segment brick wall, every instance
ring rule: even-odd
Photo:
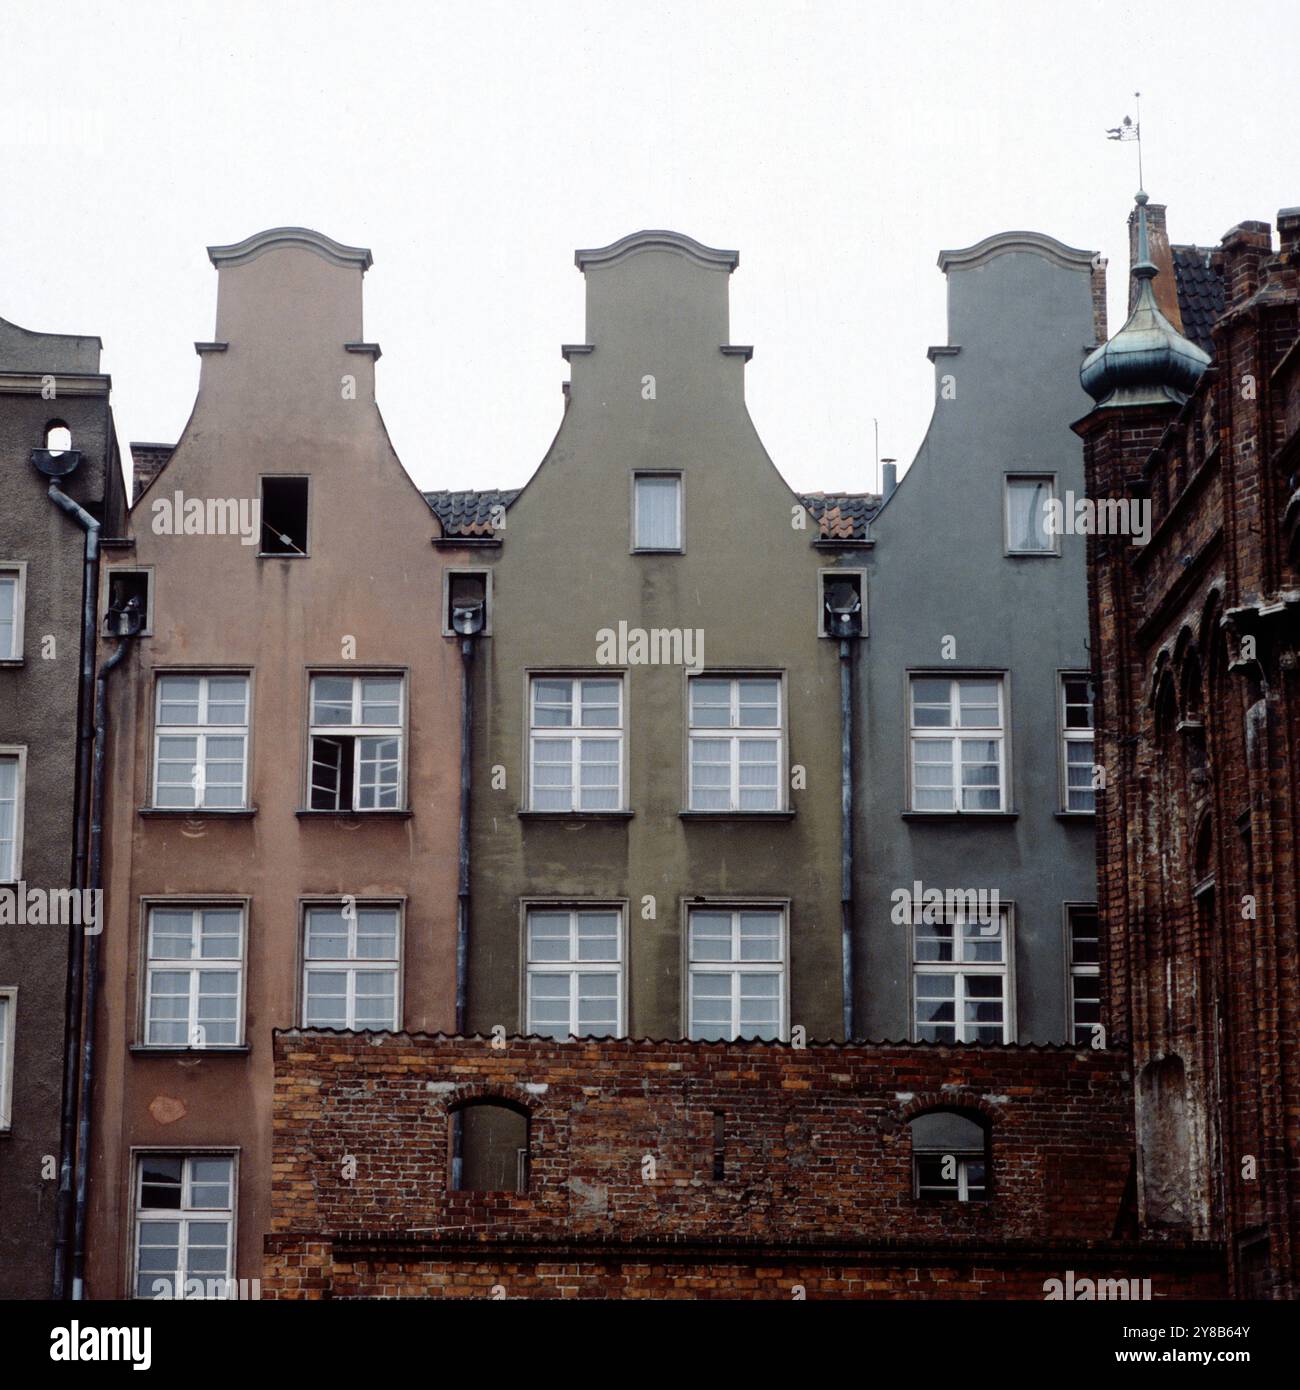
[[[1090,1269],[1103,1277],[1150,1277],[1168,1296],[1218,1291],[1216,1251],[1113,1240],[1124,1215],[1132,1158],[1127,1066],[1121,1055],[1050,1047],[791,1046],[617,1041],[569,1043],[513,1039],[496,1049],[487,1040],[291,1031],[277,1034],[272,1236],[266,1242],[263,1296],[482,1295],[500,1285],[508,1296],[792,1296],[791,1289],[847,1297],[988,1294],[1042,1297],[1044,1280]],[[931,1108],[956,1108],[984,1118],[992,1133],[992,1199],[986,1202],[921,1203],[913,1196],[910,1118]],[[526,1193],[449,1191],[451,1114],[459,1103],[502,1098],[529,1115],[529,1179]]]
[[[1149,546],[1136,550],[1123,538],[1089,538],[1089,583],[1097,704],[1097,749],[1108,783],[1098,802],[1099,879],[1107,1021],[1112,1042],[1131,1049],[1136,1072],[1140,1220],[1226,1243],[1231,1289],[1238,1296],[1297,1297],[1300,1287],[1300,969],[1296,950],[1298,831],[1300,824],[1300,503],[1295,503],[1300,463],[1300,212],[1279,214],[1280,250],[1273,254],[1268,224],[1248,222],[1230,230],[1216,254],[1228,301],[1214,332],[1214,361],[1185,405],[1101,408],[1081,423],[1090,496],[1149,495],[1155,528]]]

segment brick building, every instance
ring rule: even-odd
[[[1208,258],[1199,248],[1170,247],[1138,194],[1132,315],[1123,329],[1084,363],[1083,383],[1099,404],[1076,428],[1084,442],[1089,496],[1149,512],[1151,531],[1145,547],[1116,532],[1090,536],[1090,585],[1099,763],[1107,777],[1098,802],[1102,964],[1111,1046],[1131,1050],[1134,1066],[1139,1215],[1145,1229],[1202,1236],[1226,1244],[1231,1292],[1242,1298],[1299,1296],[1300,978],[1296,931],[1297,837],[1300,815],[1300,678],[1297,674],[1300,534],[1300,208],[1279,212],[1276,252],[1267,223],[1242,222]],[[1182,327],[1171,320],[1170,269],[1178,281]]]
[[[1056,1046],[865,1046],[671,1042],[370,1036],[293,1029],[276,1035],[276,1126],[271,1233],[267,1239],[262,1297],[1045,1298],[1053,1280],[1125,1280],[1125,1297],[1214,1297],[1221,1291],[1220,1255],[1215,1245],[1186,1239],[1136,1239],[1128,1219],[1132,1141],[1127,1062],[1122,1055]],[[510,1167],[453,1189],[454,1127],[485,1111],[503,1112],[516,1127]],[[956,1169],[966,1201],[943,1191],[945,1158]]]

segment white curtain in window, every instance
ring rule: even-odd
[[[675,477],[641,477],[636,480],[636,547],[648,549],[680,549],[679,510],[680,479]]]
[[[1047,530],[1046,505],[1051,495],[1050,485],[1044,480],[1011,480],[1008,485],[1007,501],[1008,513],[1009,548],[1014,551],[1047,551],[1052,549],[1052,539]]]

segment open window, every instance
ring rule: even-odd
[[[988,1125],[961,1111],[935,1110],[918,1115],[910,1123],[913,1158],[914,1194],[919,1201],[970,1202],[987,1201],[989,1194],[990,1154]]]
[[[527,1191],[529,1160],[529,1117],[522,1108],[502,1100],[487,1100],[468,1102],[453,1111],[450,1117],[452,1147],[451,1190],[490,1193],[522,1193]]]
[[[403,677],[399,675],[317,675],[310,679],[310,809],[318,811],[394,811],[404,809],[403,746]]]
[[[308,551],[309,480],[306,476],[264,476],[261,480],[261,535],[259,555],[306,556]]]
[[[444,571],[442,635],[446,637],[458,636],[491,635],[491,611],[492,577],[490,569]]]
[[[866,633],[865,576],[863,570],[821,569],[819,576],[818,636],[839,639],[863,637]]]
[[[103,618],[103,631],[106,636],[125,635],[129,630],[144,636],[151,635],[153,575],[151,570],[143,569],[131,570],[124,569],[110,571],[108,578],[107,607]]]

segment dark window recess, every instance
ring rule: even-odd
[[[857,574],[837,574],[830,572],[822,574],[822,623],[823,635],[839,639],[861,637],[863,629],[861,576]]]
[[[104,616],[104,632],[109,635],[123,635],[128,631],[142,632],[148,627],[150,616],[148,610],[149,576],[147,571],[120,570],[110,573],[108,584],[108,608]]]
[[[713,1112],[713,1181],[722,1181],[725,1177],[725,1117],[723,1112]]]
[[[528,1183],[529,1123],[527,1115],[509,1106],[487,1102],[465,1105],[453,1114],[453,1124],[459,1123],[461,1155],[458,1174],[453,1171],[453,1190],[485,1192],[526,1192]]]
[[[310,805],[312,810],[349,810],[353,808],[356,739],[352,737],[331,737],[317,736],[312,738],[311,788]]]
[[[261,516],[262,527],[260,553],[266,555],[305,555],[307,551],[307,535],[309,480],[304,477],[264,477],[262,481]]]
[[[487,576],[483,573],[470,573],[454,572],[449,575],[447,587],[448,610],[444,617],[444,629],[467,636],[483,630],[487,622]]]
[[[989,1138],[987,1130],[974,1120],[957,1112],[934,1111],[921,1114],[910,1121],[913,1155],[915,1196],[922,1201],[982,1202],[988,1200]]]

